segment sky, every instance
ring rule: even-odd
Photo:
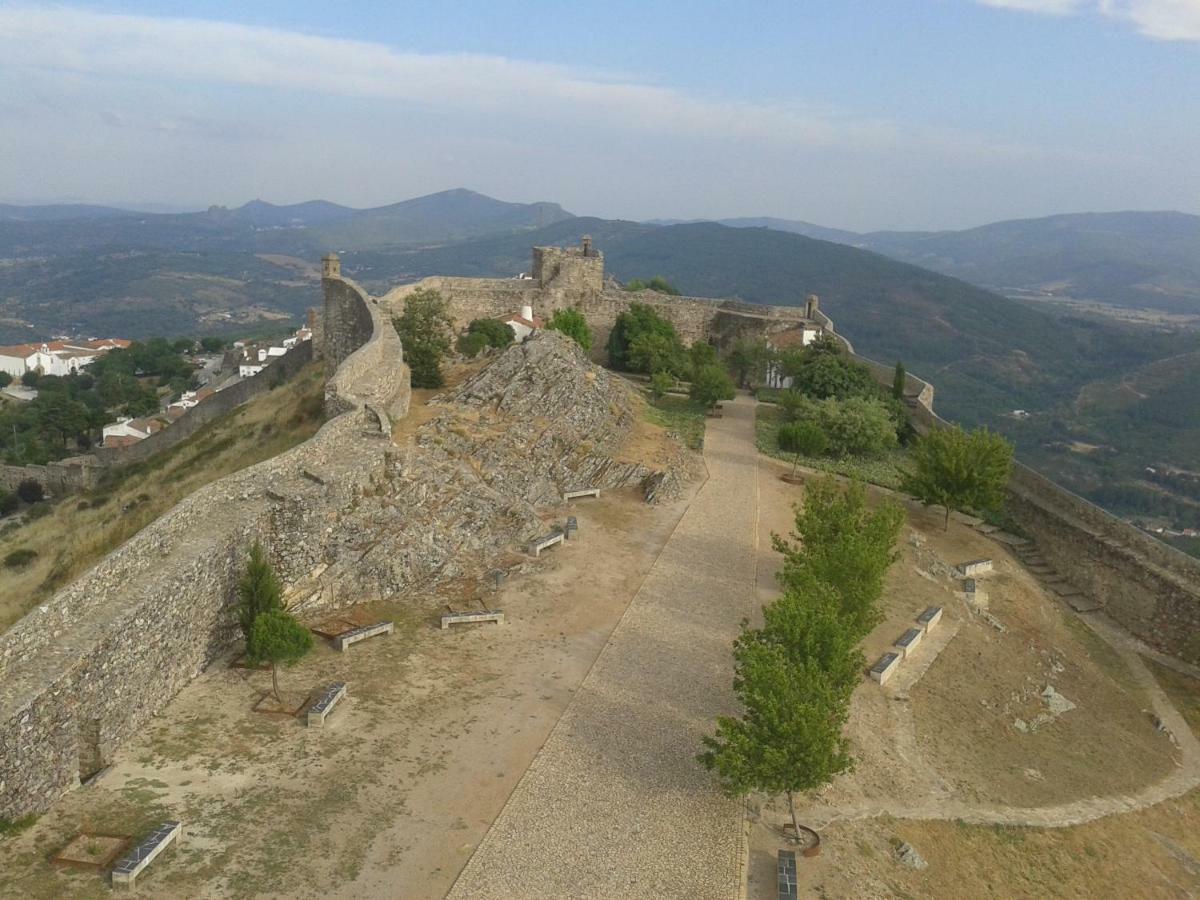
[[[537,2],[442,0],[438,2],[137,2],[70,5],[0,2],[0,200],[20,203],[73,202],[161,204],[183,208],[324,199],[365,208],[460,186],[512,201],[554,200],[575,214],[632,219],[775,215],[857,230],[954,228],[1066,212],[1142,209],[1200,210],[1200,0],[812,0]]]

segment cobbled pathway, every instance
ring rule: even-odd
[[[641,897],[727,900],[739,896],[744,850],[743,804],[722,797],[695,758],[717,715],[734,713],[730,649],[739,622],[755,605],[758,479],[753,400],[741,397],[725,404],[723,418],[708,420],[704,454],[708,475],[576,695],[451,890],[451,898],[600,898]]]

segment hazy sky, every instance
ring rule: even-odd
[[[460,185],[512,201],[553,200],[578,213],[625,218],[773,215],[856,229],[956,227],[1064,211],[1171,208],[1200,214],[1200,0],[876,0],[516,2],[130,2],[81,6],[13,4],[0,1],[0,199],[14,202],[78,201],[237,205],[257,196],[280,204],[316,198],[369,207]]]

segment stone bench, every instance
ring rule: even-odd
[[[918,624],[925,633],[932,631],[940,622],[943,612],[943,608],[939,606],[930,606],[916,620]]]
[[[895,641],[894,645],[906,659],[919,644],[924,636],[924,632],[916,627],[908,629]]]
[[[491,622],[498,624],[504,624],[504,615],[502,611],[485,610],[477,612],[450,613],[441,615],[441,629],[446,630],[455,624],[461,624]]]
[[[538,538],[531,542],[530,547],[530,551],[535,558],[539,556],[541,551],[549,547],[563,542],[565,538],[565,533],[561,530],[556,530],[542,537]]]
[[[889,652],[883,654],[877,662],[873,665],[869,671],[870,677],[882,685],[893,675],[898,668],[901,660],[901,654],[893,652]]]
[[[979,559],[965,562],[958,566],[958,571],[961,577],[970,577],[990,573],[993,569],[993,561],[990,559]]]
[[[780,849],[778,853],[777,869],[778,895],[779,900],[798,900],[798,884],[795,851]]]
[[[347,685],[341,682],[336,682],[327,686],[307,710],[307,724],[310,728],[315,725],[322,726],[333,709],[346,695]]]
[[[593,497],[599,499],[601,489],[597,487],[581,488],[565,491],[563,494],[563,500],[567,501],[578,498],[585,497]]]
[[[113,886],[122,885],[132,888],[137,877],[169,844],[181,836],[182,824],[176,820],[162,823],[139,844],[116,864],[111,874]]]
[[[336,635],[334,639],[334,645],[337,650],[344,652],[348,646],[371,637],[383,634],[393,634],[395,624],[391,621],[384,621],[364,626]]]

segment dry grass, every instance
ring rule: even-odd
[[[313,363],[284,386],[277,388],[204,427],[195,436],[146,462],[121,470],[90,494],[63,497],[50,514],[0,537],[0,558],[21,547],[35,550],[39,556],[30,564],[18,570],[0,569],[0,630],[4,630],[35,605],[66,584],[195,490],[235,471],[282,453],[313,435],[323,421],[322,410],[324,376],[322,366]]]

